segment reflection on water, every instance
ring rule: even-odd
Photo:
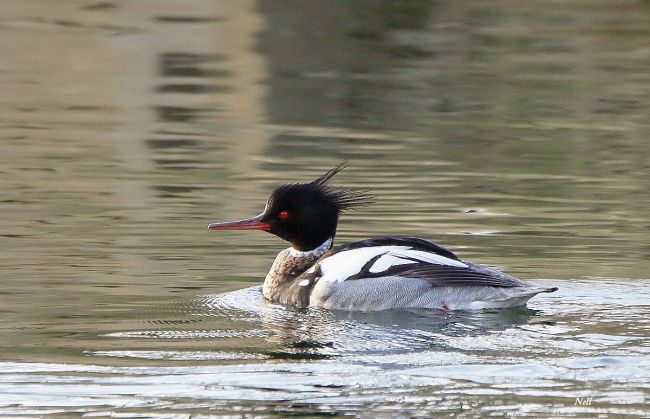
[[[4,415],[73,414],[143,416],[178,414],[289,415],[312,413],[392,414],[409,409],[425,415],[470,412],[480,415],[579,416],[627,414],[647,417],[649,270],[648,222],[650,142],[647,6],[644,2],[562,3],[542,1],[516,7],[506,1],[480,3],[400,1],[222,2],[169,0],[153,7],[142,2],[14,2],[1,5],[0,66],[0,285],[0,412]],[[520,278],[560,287],[559,293],[535,297],[526,309],[450,313],[417,310],[359,313],[288,309],[260,302],[259,282],[284,242],[254,231],[208,235],[204,225],[218,219],[234,219],[260,211],[271,188],[286,182],[311,180],[345,158],[352,163],[336,180],[342,185],[372,188],[378,204],[343,217],[337,240],[342,242],[379,235],[414,235],[438,241],[469,260],[492,265]],[[592,397],[592,405],[576,405],[576,397]]]
[[[370,352],[383,353],[411,351],[445,345],[438,334],[449,336],[479,336],[488,332],[507,329],[520,324],[527,324],[537,311],[525,308],[472,312],[448,312],[436,310],[411,309],[391,310],[380,312],[350,312],[325,310],[316,308],[302,309],[292,309],[262,302],[261,287],[257,286],[238,291],[209,297],[203,302],[213,316],[226,316],[232,320],[243,320],[255,323],[259,322],[267,341],[280,344],[284,350],[305,354],[340,355],[359,352]],[[250,317],[251,313],[257,313],[255,317]]]
[[[650,297],[646,289],[635,299],[626,298],[637,286],[620,282],[595,286],[593,280],[574,283],[553,301],[547,301],[534,310],[523,308],[494,311],[462,312],[440,312],[421,310],[399,310],[370,313],[333,312],[324,310],[294,310],[262,303],[259,285],[221,294],[202,296],[187,302],[173,302],[153,307],[155,320],[145,322],[140,329],[109,333],[97,338],[113,345],[113,349],[87,351],[82,355],[93,360],[91,365],[69,363],[2,363],[0,404],[20,396],[22,409],[7,406],[3,412],[21,412],[28,408],[43,414],[43,406],[102,414],[103,409],[136,415],[142,409],[170,409],[189,413],[202,408],[217,409],[225,413],[277,413],[278,401],[293,400],[281,408],[294,414],[334,411],[360,413],[369,405],[391,414],[410,407],[426,414],[457,411],[459,400],[469,400],[475,410],[489,415],[494,406],[494,397],[508,397],[502,407],[508,411],[525,408],[529,415],[593,414],[594,406],[575,406],[575,397],[591,397],[607,407],[597,411],[642,415],[645,410],[645,385],[650,377],[647,347],[648,321],[636,318]],[[586,315],[585,300],[592,311],[605,318],[618,314],[644,329],[620,334],[608,331],[602,320],[585,318],[583,327],[571,313]],[[615,286],[621,294],[603,302],[608,286]],[[611,382],[625,383],[613,388]]]

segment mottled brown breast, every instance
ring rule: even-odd
[[[316,253],[312,254],[304,253],[298,256],[292,255],[291,249],[286,249],[278,254],[264,281],[263,292],[264,297],[269,301],[289,306],[304,307],[309,306],[309,295],[315,283],[316,282],[310,278],[304,280],[301,276],[314,265],[314,263],[323,255]]]

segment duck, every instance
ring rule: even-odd
[[[278,254],[266,276],[262,288],[263,299],[268,302],[296,308],[318,307],[323,309],[353,311],[376,311],[394,309],[479,310],[523,306],[538,293],[553,293],[559,288],[533,285],[493,269],[463,260],[450,250],[425,239],[407,236],[381,236],[333,247],[340,215],[348,210],[372,203],[373,199],[367,190],[331,186],[330,180],[348,164],[343,162],[311,182],[285,184],[276,188],[267,200],[264,210],[257,216],[236,221],[212,223],[208,224],[208,230],[258,230],[268,232],[288,242],[292,245]]]

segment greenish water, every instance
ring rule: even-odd
[[[58,415],[176,417],[211,415],[285,416],[312,413],[368,416],[462,414],[469,416],[648,416],[650,371],[650,175],[650,5],[647,1],[431,2],[409,1],[165,2],[0,2],[0,399],[1,416]],[[261,211],[268,193],[280,183],[310,180],[346,158],[351,166],[338,176],[337,184],[372,188],[377,204],[342,217],[337,243],[383,235],[416,235],[446,246],[465,259],[495,267],[532,282],[561,288],[557,293],[537,296],[524,309],[438,314],[423,310],[355,314],[315,310],[297,312],[261,303],[259,285],[283,241],[261,232],[207,232],[206,223],[247,217]]]

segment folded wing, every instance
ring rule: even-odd
[[[483,286],[505,288],[526,286],[526,283],[494,270],[460,260],[455,254],[439,246],[421,239],[406,237],[382,237],[353,243],[331,251],[320,259],[310,273],[318,275],[320,281],[339,282],[361,280],[371,280],[375,278],[398,277],[406,279],[418,279],[425,280],[433,286]]]

